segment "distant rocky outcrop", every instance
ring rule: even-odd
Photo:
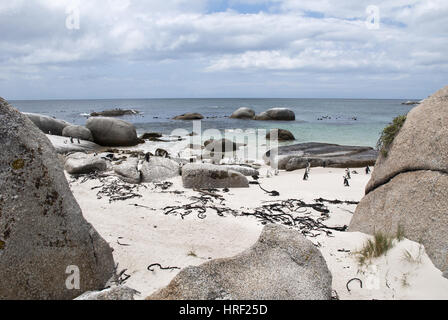
[[[24,113],[43,133],[48,134],[62,136],[64,128],[71,125],[71,124],[63,120],[56,119],[49,116],[42,115],[33,113]]]
[[[144,162],[141,169],[142,175],[142,182],[151,182],[160,181],[175,177],[180,175],[179,163],[171,159],[162,157],[151,157],[149,160]]]
[[[102,290],[113,275],[115,266],[112,255],[112,249],[96,231],[83,217],[81,210],[71,192],[55,150],[48,139],[29,119],[13,108],[4,100],[0,98],[0,143],[2,147],[0,168],[0,299],[72,299],[89,290]],[[79,274],[79,289],[76,289],[77,283],[76,278]]]
[[[173,120],[199,120],[204,119],[204,116],[198,113],[187,113],[180,115],[173,118]]]
[[[91,131],[87,128],[83,126],[73,125],[69,125],[64,128],[62,132],[62,136],[75,138],[87,141],[93,141],[93,137]]]
[[[277,149],[268,151],[265,155],[265,160],[272,165],[277,165],[279,169],[290,171],[306,168],[309,161],[311,167],[323,167],[350,168],[370,166],[374,165],[378,156],[378,152],[370,147],[348,146],[333,144],[311,142],[286,146],[282,146]],[[276,158],[271,159],[271,154],[273,155],[277,153]]]
[[[447,211],[448,205],[448,86],[436,93],[408,113],[406,120],[399,132],[389,146],[387,156],[380,154],[369,182],[366,188],[366,195],[358,206],[349,227],[350,231],[359,231],[372,234],[376,231],[391,234],[396,233],[398,228],[403,228],[406,238],[423,244],[428,255],[436,267],[443,271],[448,278],[448,215]]]
[[[139,111],[130,109],[122,109],[118,108],[116,109],[106,110],[98,112],[92,112],[89,116],[96,117],[100,116],[105,117],[116,117],[128,115],[136,115],[140,113]]]
[[[294,121],[295,119],[295,113],[291,110],[287,108],[273,108],[259,114],[254,117],[254,120],[261,120],[268,121],[272,120],[283,121]]]
[[[242,174],[227,167],[210,164],[187,164],[182,167],[182,176],[183,186],[186,188],[233,188],[249,187],[248,179]]]
[[[332,276],[322,255],[313,244],[297,231],[278,225],[271,224],[265,226],[259,239],[251,248],[231,258],[215,259],[198,266],[192,266],[185,268],[165,287],[151,295],[147,300],[327,300],[331,299],[332,283]]]
[[[103,171],[107,169],[107,165],[106,161],[98,156],[93,154],[88,154],[79,152],[70,155],[66,157],[64,168],[68,173],[73,174],[86,174],[94,172],[98,172]]]
[[[242,107],[233,112],[230,118],[239,119],[253,119],[255,115],[255,111],[250,108],[246,107]]]
[[[266,139],[271,140],[271,137],[273,141],[275,136],[278,141],[291,141],[295,140],[295,138],[293,134],[288,130],[284,129],[271,129],[266,135]]]
[[[403,102],[400,104],[405,105],[416,105],[422,103],[419,101],[405,101],[407,102]]]
[[[86,126],[92,133],[95,144],[96,143],[103,146],[134,146],[142,142],[137,137],[135,126],[130,123],[122,120],[106,117],[94,117],[87,120]]]

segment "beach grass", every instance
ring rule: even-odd
[[[404,124],[406,120],[407,116],[405,115],[400,115],[393,119],[393,120],[389,125],[385,127],[381,133],[381,135],[377,143],[377,149],[381,151],[382,155],[387,158],[389,148],[392,143],[397,135]]]

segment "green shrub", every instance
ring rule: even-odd
[[[393,247],[393,238],[385,235],[379,232],[376,232],[373,239],[368,239],[365,243],[363,247],[358,253],[359,255],[358,260],[360,264],[365,264],[369,260],[373,258],[380,257],[388,251]]]
[[[385,127],[381,133],[381,135],[377,143],[377,149],[380,150],[384,157],[387,157],[388,151],[389,146],[390,146],[406,120],[406,115],[402,115],[393,119],[392,123],[391,123],[386,127]]]

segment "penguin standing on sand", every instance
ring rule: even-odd
[[[308,180],[309,176],[308,170],[306,169],[304,173],[303,180],[306,181]]]
[[[344,178],[344,185],[345,187],[349,187],[350,186],[349,183],[347,176],[342,177]]]
[[[350,169],[348,167],[346,170],[346,177],[347,179],[351,179]]]
[[[369,166],[368,165],[365,169],[365,173],[367,174],[371,173],[369,172],[371,171]]]

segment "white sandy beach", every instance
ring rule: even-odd
[[[142,299],[166,285],[180,270],[161,270],[154,266],[154,271],[147,271],[149,264],[158,263],[165,267],[183,267],[200,264],[210,259],[233,256],[254,245],[264,225],[254,217],[236,216],[225,214],[222,218],[211,209],[203,220],[193,213],[183,218],[179,215],[164,215],[163,207],[181,205],[193,202],[190,197],[200,195],[195,191],[182,188],[181,176],[170,180],[174,185],[164,192],[152,184],[146,184],[147,188],[141,186],[139,192],[143,197],[110,203],[106,198],[97,199],[97,191],[90,189],[101,184],[96,180],[71,182],[71,188],[86,218],[114,249],[113,255],[119,271],[127,269],[125,273],[130,276],[126,284],[142,293],[135,298]],[[384,256],[373,260],[368,267],[360,267],[355,253],[369,236],[359,233],[332,231],[332,237],[322,234],[310,240],[319,247],[333,276],[333,289],[340,299],[448,299],[448,279],[442,277],[442,272],[435,268],[430,260],[417,243],[406,240],[399,242]],[[220,192],[225,199],[225,205],[236,210],[257,208],[269,200],[301,199],[310,204],[317,198],[358,201],[363,197],[365,188],[370,176],[365,174],[363,169],[356,169],[360,174],[352,174],[349,188],[342,185],[345,169],[323,168],[312,168],[309,181],[302,181],[303,170],[288,172],[281,171],[277,176],[266,178],[267,167],[262,167],[260,181],[266,190],[278,190],[280,197],[270,197],[256,185],[240,189],[232,189],[227,193]],[[330,218],[324,222],[328,226],[339,226],[348,225],[356,206],[343,204],[333,205],[329,204]],[[357,277],[364,283],[362,288],[356,279],[349,284],[350,293],[346,287],[347,281]],[[404,258],[405,249],[410,252],[415,261],[409,261]],[[184,191],[183,195],[169,192],[175,190]],[[149,207],[137,207],[133,204]]]

